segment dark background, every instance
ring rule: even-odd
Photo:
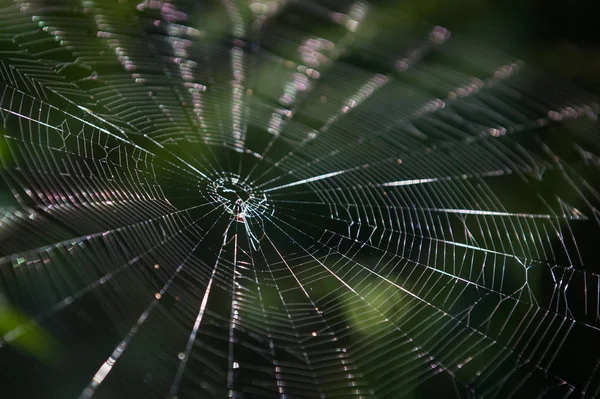
[[[375,0],[374,4],[391,19],[402,14],[443,26],[452,31],[482,42],[489,46],[505,52],[560,77],[596,94],[600,94],[600,18],[593,0],[573,0],[569,1],[549,0],[453,0],[385,1]]]

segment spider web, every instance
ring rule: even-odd
[[[600,147],[595,99],[510,57],[436,27],[395,20],[394,30],[378,29],[377,9],[364,2],[204,1],[36,1],[3,3],[0,12],[0,188],[0,375],[3,397],[95,398],[237,398],[596,397],[600,390],[600,283],[597,261]]]

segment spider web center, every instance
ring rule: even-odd
[[[238,182],[237,179],[224,179],[218,182],[215,188],[217,194],[221,199],[225,201],[229,201],[229,203],[234,204],[239,200],[245,203],[251,198],[252,194],[252,189],[248,185]]]

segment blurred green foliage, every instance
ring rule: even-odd
[[[6,302],[2,302],[0,296],[0,334],[9,344],[41,361],[48,363],[53,361],[57,355],[57,347],[55,342],[45,330],[34,322],[30,320],[27,316]]]

